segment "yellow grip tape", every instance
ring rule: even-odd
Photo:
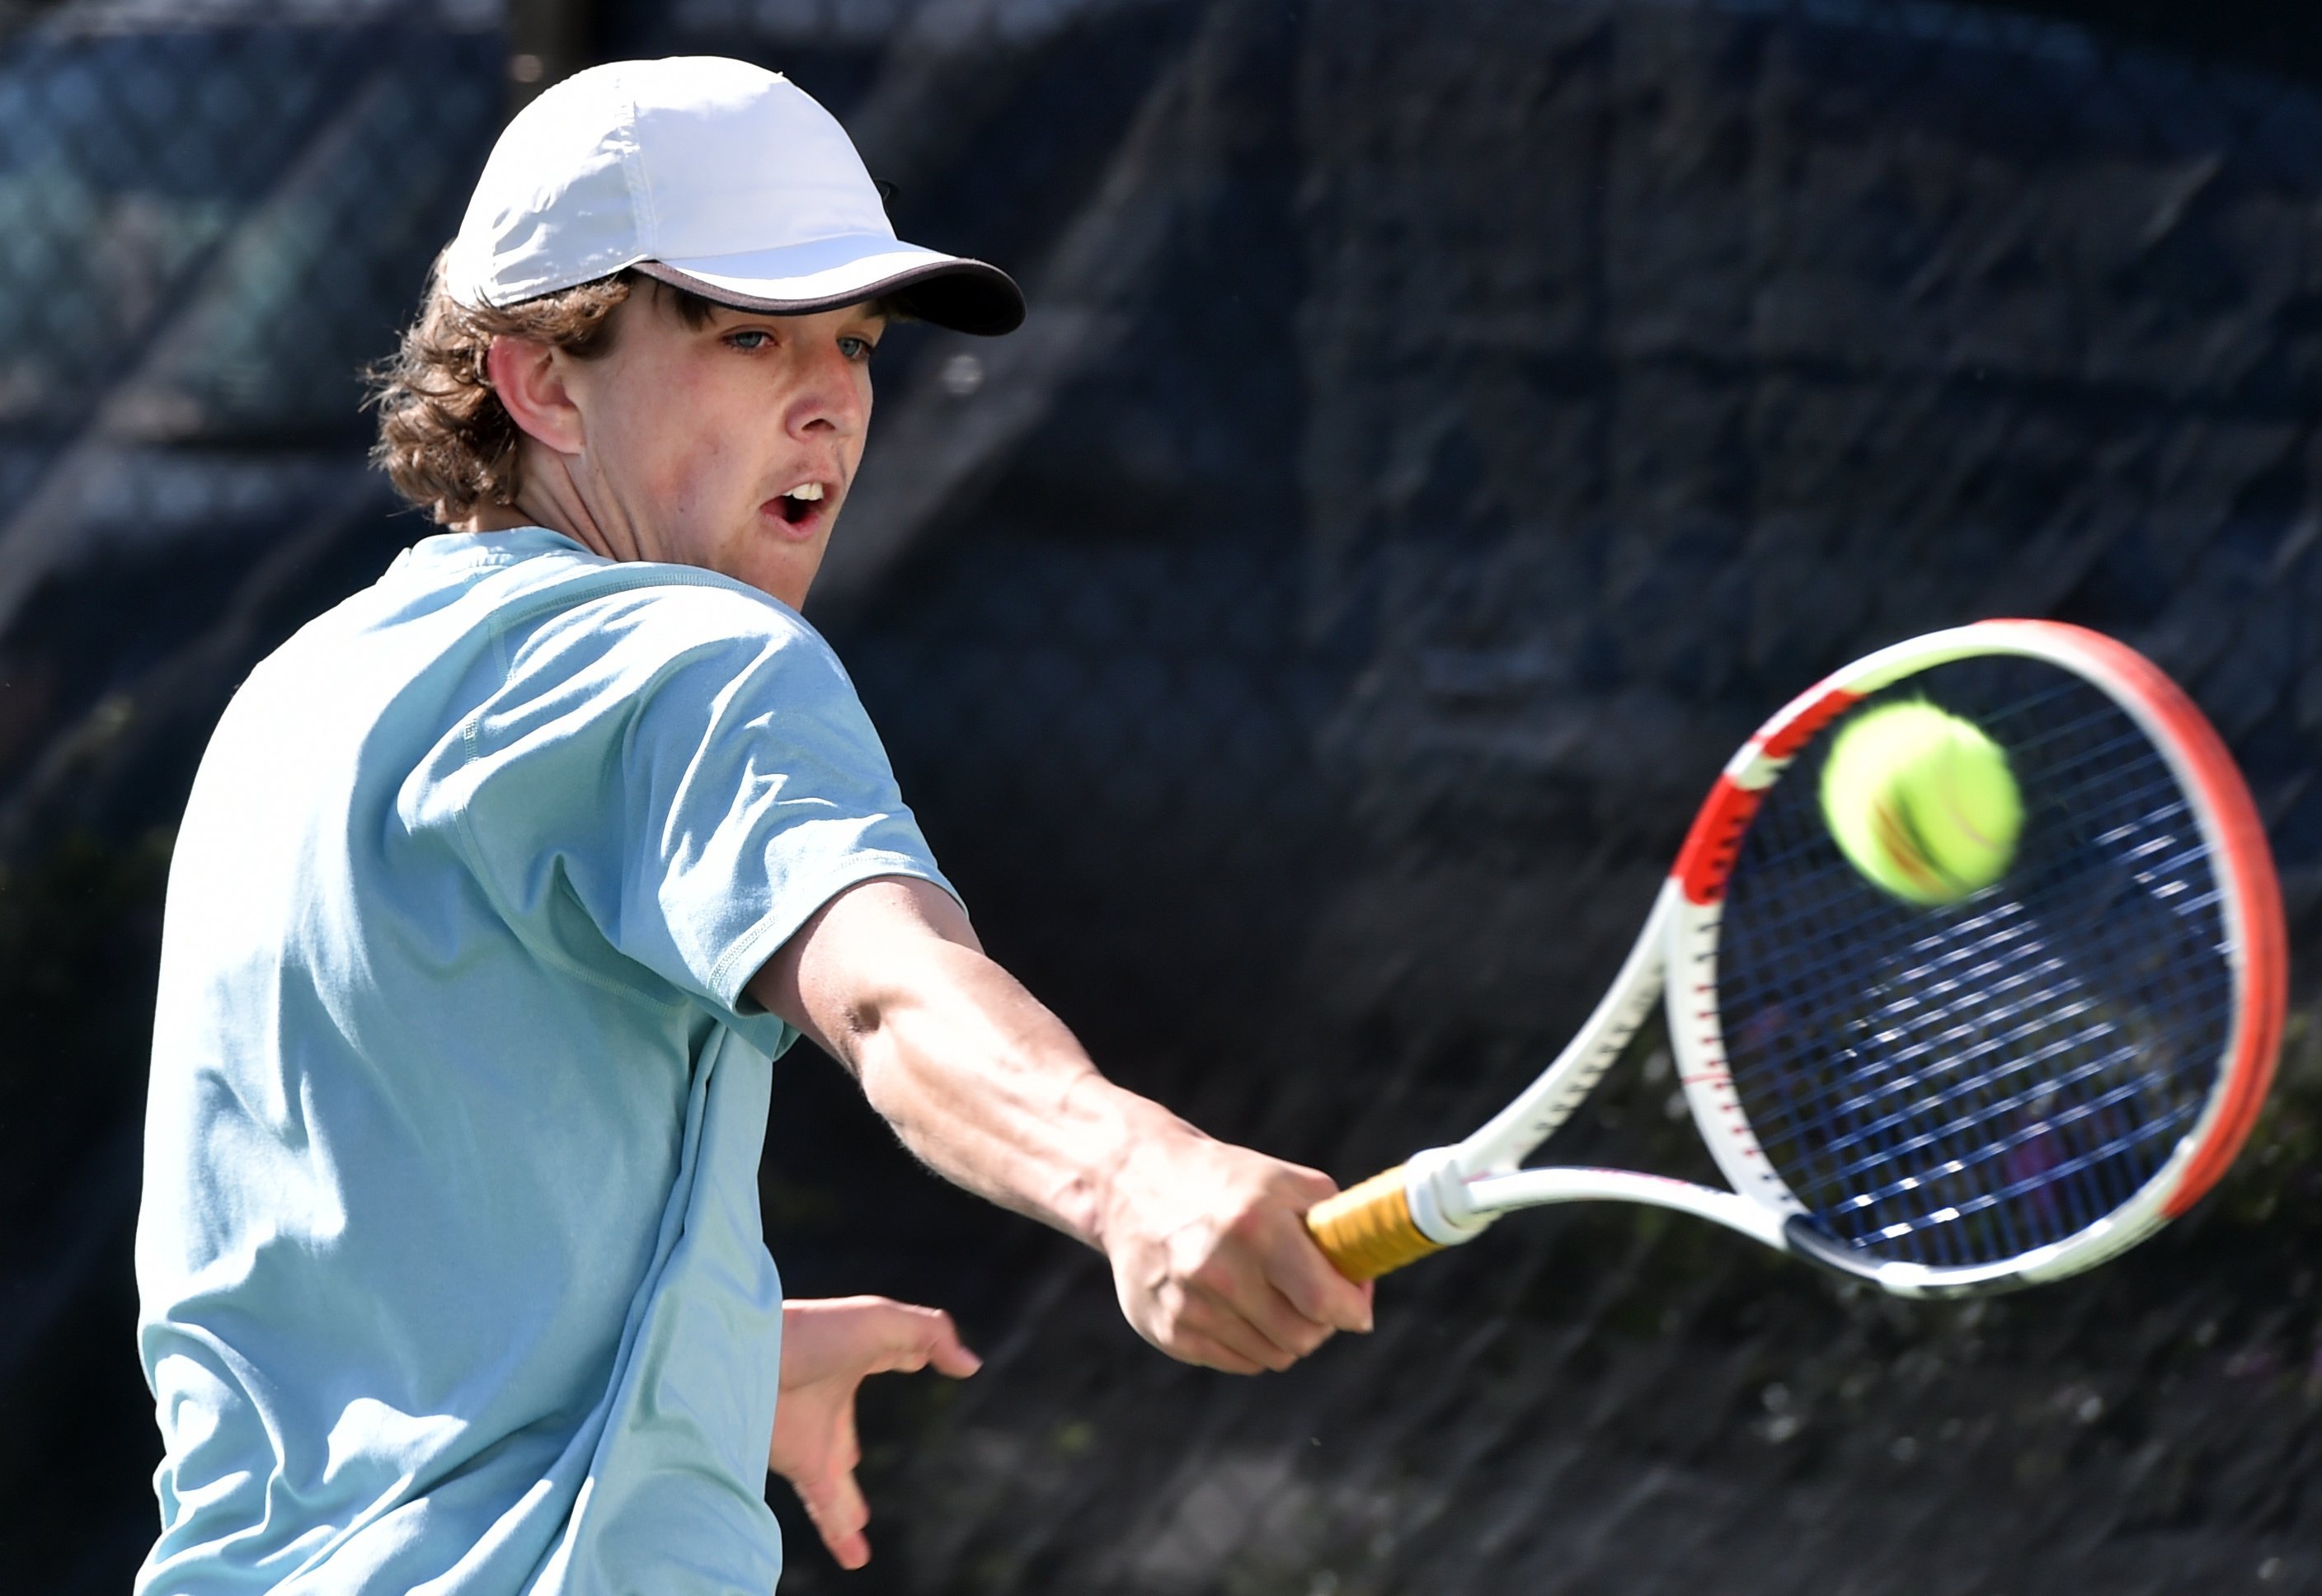
[[[1443,1249],[1418,1228],[1412,1218],[1405,1191],[1405,1173],[1402,1165],[1371,1177],[1317,1205],[1306,1217],[1308,1227],[1331,1262],[1352,1281],[1367,1281]]]

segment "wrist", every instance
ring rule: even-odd
[[[1117,1232],[1124,1197],[1143,1149],[1157,1136],[1166,1136],[1175,1117],[1147,1099],[1117,1086],[1092,1069],[1069,1084],[1056,1106],[1056,1122],[1070,1152],[1044,1205],[1048,1221],[1083,1244],[1101,1252],[1109,1252],[1109,1239]]]
[[[1088,1245],[1110,1256],[1118,1244],[1152,1213],[1156,1197],[1182,1193],[1185,1159],[1198,1147],[1211,1145],[1211,1138],[1187,1122],[1156,1103],[1116,1088],[1109,1088],[1118,1099],[1111,1107],[1102,1155],[1092,1161],[1074,1184],[1074,1197],[1081,1208],[1072,1231]]]

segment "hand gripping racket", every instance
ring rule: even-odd
[[[2159,670],[2118,642],[2061,623],[1991,620],[1891,645],[1838,672],[1786,706],[1732,758],[1700,810],[1616,983],[1559,1057],[1498,1116],[1458,1145],[1428,1150],[1316,1207],[1309,1227],[1344,1273],[1367,1280],[1476,1235],[1503,1212],[1592,1199],[1646,1203],[1698,1215],[1844,1274],[1910,1297],[1991,1292],[2065,1276],[2115,1255],[2189,1208],[2221,1176],[2251,1130],[2272,1078],[2286,1006],[2286,936],[2279,889],[2256,807],[2223,744],[2196,707]],[[1819,773],[1834,730],[1855,707],[1920,698],[1978,724],[2006,751],[2025,801],[2022,832],[2007,874],[1961,901],[1927,909],[1889,896],[1854,871],[1831,837],[1819,808]],[[1519,1167],[1585,1099],[1645,1017],[1666,980],[1669,1037],[1687,1103],[1732,1191],[1618,1169]]]

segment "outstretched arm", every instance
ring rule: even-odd
[[[1284,1369],[1339,1329],[1368,1329],[1371,1296],[1334,1270],[1304,1229],[1303,1212],[1336,1189],[1325,1175],[1210,1138],[1168,1111],[1104,1080],[1065,1026],[982,951],[964,912],[944,891],[918,880],[882,877],[836,897],[754,979],[752,994],[853,1070],[872,1103],[919,1157],[955,1182],[1076,1236],[1107,1254],[1125,1316],[1145,1338],[1183,1360],[1239,1373]]]

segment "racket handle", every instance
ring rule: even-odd
[[[1443,1249],[1420,1229],[1412,1218],[1406,1192],[1406,1168],[1399,1165],[1362,1181],[1318,1204],[1305,1216],[1308,1227],[1330,1262],[1352,1281],[1367,1281]]]

